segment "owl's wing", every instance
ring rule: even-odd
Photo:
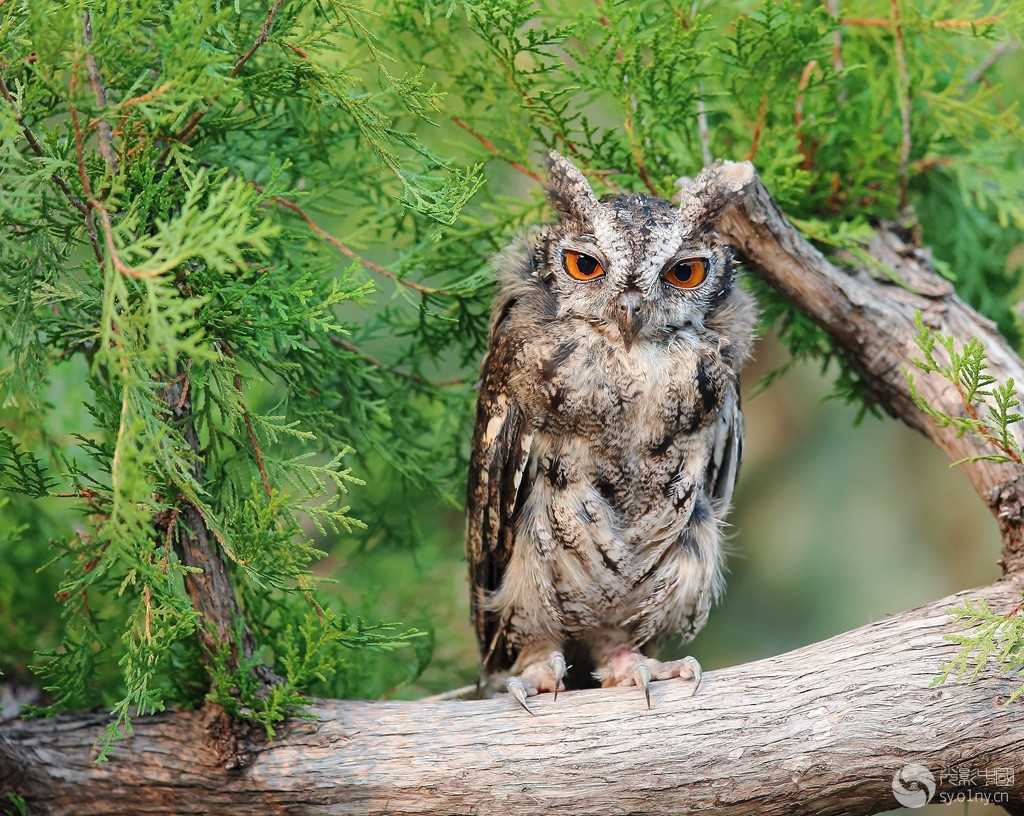
[[[482,379],[478,399],[467,495],[467,524],[466,543],[471,593],[471,608],[485,673],[512,668],[505,641],[505,624],[497,613],[487,610],[485,599],[500,587],[514,547],[515,519],[528,491],[523,482],[529,460],[532,441],[523,412],[516,404],[508,388],[508,375],[514,350],[512,340],[506,331],[506,318],[513,303],[509,303],[492,325],[489,350],[482,366]]]
[[[722,411],[716,421],[714,442],[711,461],[707,473],[708,488],[713,498],[722,502],[724,507],[728,507],[739,473],[742,457],[744,423],[738,381],[734,381],[723,403]]]

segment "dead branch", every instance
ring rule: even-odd
[[[867,251],[884,266],[888,275],[864,269],[839,270],[790,225],[750,164],[725,162],[709,170],[706,180],[727,202],[719,227],[724,238],[733,244],[744,261],[776,290],[830,334],[882,409],[926,435],[954,461],[994,452],[983,443],[967,435],[958,438],[954,429],[940,429],[912,403],[906,373],[910,358],[921,356],[915,344],[914,315],[920,311],[927,326],[965,342],[974,337],[985,343],[990,373],[1000,381],[1024,382],[1024,364],[993,324],[957,297],[950,284],[933,271],[927,252],[907,242],[891,227],[878,230]],[[1024,552],[1024,471],[1017,465],[981,461],[959,466],[999,522],[1003,543],[1002,565],[1006,573],[1020,568]],[[955,389],[935,374],[914,377],[926,401],[953,417],[966,411]]]
[[[947,610],[962,597],[984,598],[993,610],[1009,610],[1018,603],[1020,586],[1010,578],[767,660],[707,673],[695,697],[683,682],[655,682],[651,711],[636,688],[583,691],[536,697],[531,718],[509,699],[435,702],[324,701],[313,708],[314,721],[293,720],[281,728],[275,741],[248,744],[252,764],[241,770],[226,768],[218,740],[223,721],[214,711],[172,712],[135,721],[135,734],[117,748],[108,764],[93,765],[93,744],[107,723],[104,711],[17,723],[0,730],[0,775],[29,801],[30,812],[68,815],[205,813],[210,814],[496,814],[669,814],[704,811],[722,816],[873,813],[898,807],[892,792],[893,775],[910,762],[936,770],[939,795],[965,791],[941,775],[941,769],[968,766],[989,769],[1013,768],[1024,747],[1024,705],[1003,705],[1018,681],[989,669],[974,683],[930,687],[938,666],[952,657],[956,648],[942,638],[948,627]],[[1004,796],[1011,807],[1024,804],[1024,774],[1016,773],[1011,784],[977,785],[970,789]]]

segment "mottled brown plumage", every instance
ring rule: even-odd
[[[499,278],[479,396],[468,492],[467,544],[473,615],[481,650],[484,686],[492,690],[512,676],[509,688],[525,704],[525,695],[559,688],[563,652],[589,655],[597,677],[607,684],[626,684],[689,672],[690,663],[661,664],[641,656],[662,636],[678,632],[687,641],[701,629],[723,585],[722,525],[738,471],[743,432],[737,375],[752,345],[755,312],[750,296],[736,283],[731,256],[708,225],[717,202],[705,195],[699,179],[683,189],[681,206],[640,194],[596,198],[583,175],[564,157],[550,153],[548,194],[559,221],[530,231],[498,256]]]

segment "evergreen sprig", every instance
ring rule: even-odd
[[[984,599],[973,600],[967,598],[949,611],[959,632],[945,634],[944,638],[960,647],[959,654],[940,668],[940,673],[932,683],[933,686],[954,679],[971,682],[977,678],[986,665],[992,663],[1005,672],[1017,672],[1024,667],[1024,615],[1021,611],[1023,604],[1018,604],[1007,614],[997,614],[991,611]],[[1007,704],[1018,698],[1024,691],[1024,682],[1009,695]]]
[[[0,428],[0,490],[5,490],[35,498],[45,496],[56,484],[55,480],[47,474],[42,463],[30,452],[24,449],[6,429]]]
[[[923,357],[908,361],[923,372],[938,374],[954,387],[964,408],[964,414],[951,415],[931,405],[918,390],[911,372],[907,371],[911,395],[918,408],[927,415],[941,428],[954,428],[958,437],[969,433],[992,448],[991,452],[957,460],[953,466],[971,461],[1015,462],[1020,466],[1024,450],[1011,428],[1024,420],[1024,415],[1017,412],[1020,402],[1016,386],[1012,378],[1000,383],[989,371],[984,345],[976,338],[971,338],[958,349],[954,338],[928,329],[919,311],[915,316],[917,331],[915,341]],[[945,350],[945,360],[937,359],[937,347]]]

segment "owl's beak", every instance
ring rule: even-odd
[[[616,322],[619,328],[625,349],[629,350],[644,325],[643,312],[643,299],[638,291],[626,291],[619,296],[616,308]]]

